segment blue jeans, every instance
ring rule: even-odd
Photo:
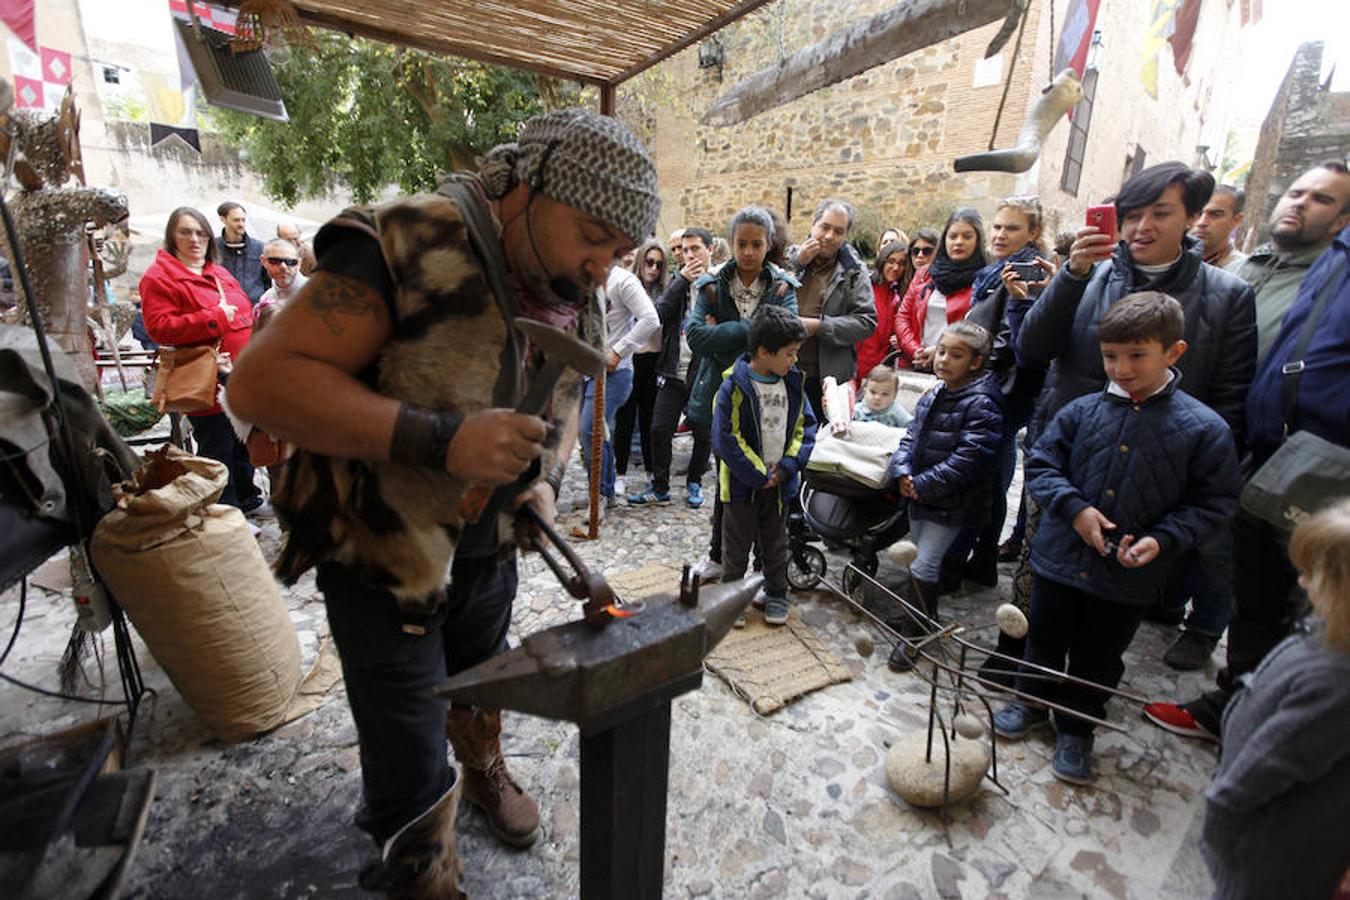
[[[1167,610],[1184,611],[1189,598],[1192,607],[1185,620],[1185,629],[1214,638],[1220,637],[1228,626],[1234,610],[1232,544],[1228,529],[1216,532],[1198,547],[1187,551],[1177,560],[1169,574],[1160,605]]]
[[[193,435],[197,443],[198,455],[221,462],[227,467],[229,478],[219,502],[247,511],[254,509],[263,502],[262,493],[254,482],[255,469],[249,461],[247,448],[238,438],[224,412],[208,415],[191,415]]]
[[[356,823],[380,844],[434,803],[452,782],[446,742],[446,715],[449,704],[433,692],[445,679],[505,651],[518,576],[515,556],[500,562],[495,558],[455,557],[444,602],[430,615],[410,617],[426,631],[418,636],[402,630],[409,618],[401,614],[393,597],[382,588],[366,584],[357,570],[328,560],[317,567],[317,585],[323,593],[331,632],[342,664],[347,697],[358,734],[362,770],[363,804]]]
[[[600,493],[602,497],[614,497],[614,486],[616,475],[615,458],[612,438],[617,410],[627,401],[633,386],[633,370],[629,368],[620,368],[606,375],[604,416],[607,436],[602,445]],[[582,458],[586,466],[589,479],[594,413],[594,379],[587,379],[581,411],[580,432],[582,447]]]
[[[948,549],[961,531],[960,526],[950,526],[927,520],[917,520],[910,516],[910,539],[918,548],[918,555],[909,568],[912,577],[922,581],[936,583],[939,579],[939,574],[942,560]]]

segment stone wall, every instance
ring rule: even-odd
[[[1308,169],[1327,160],[1344,161],[1350,152],[1350,92],[1333,93],[1323,89],[1320,80],[1323,51],[1322,42],[1304,43],[1299,47],[1262,127],[1247,188],[1247,219],[1250,224],[1243,243],[1247,250],[1268,239],[1268,221],[1275,204],[1291,182]]]
[[[738,208],[754,202],[785,212],[791,190],[790,230],[795,240],[804,236],[814,207],[827,196],[844,196],[860,209],[860,223],[874,233],[888,225],[938,224],[961,198],[1006,195],[1016,184],[1013,176],[982,173],[956,175],[950,171],[953,157],[986,149],[1004,85],[1001,79],[982,87],[973,87],[975,64],[1000,26],[996,23],[906,56],[728,129],[697,125],[697,117],[726,89],[778,58],[778,34],[789,52],[825,37],[836,28],[894,5],[888,0],[855,3],[785,0],[725,31],[726,63],[722,70],[697,68],[697,49],[688,50],[665,65],[666,77],[677,86],[672,102],[658,103],[655,144],[664,200],[663,229],[698,223],[720,232]],[[1013,142],[1031,93],[1042,86],[1031,70],[1028,49],[1024,45],[1000,124],[999,144]],[[1012,42],[1001,52],[1002,75],[1006,77]],[[1035,35],[1038,12],[1034,3],[1027,34]]]
[[[858,205],[864,232],[874,233],[884,226],[939,226],[954,206],[971,204],[989,216],[1000,198],[1012,193],[1038,193],[1047,212],[1047,231],[1076,228],[1086,207],[1115,192],[1140,146],[1151,163],[1176,158],[1193,165],[1199,163],[1198,145],[1210,145],[1212,158],[1225,146],[1237,98],[1227,76],[1241,25],[1236,5],[1205,3],[1186,73],[1178,76],[1167,44],[1158,53],[1158,97],[1148,96],[1140,80],[1150,5],[1133,0],[1103,0],[1097,24],[1104,41],[1095,58],[1101,74],[1081,183],[1075,195],[1058,187],[1070,127],[1062,120],[1049,135],[1039,163],[1023,175],[952,172],[954,158],[988,148],[1009,67],[1014,73],[994,143],[1001,148],[1014,144],[1024,116],[1050,79],[1050,58],[1070,0],[1054,0],[1052,33],[1050,0],[1032,0],[1020,53],[1012,64],[1014,37],[1002,51],[998,75],[976,87],[976,66],[999,25],[995,23],[909,55],[727,129],[702,127],[696,120],[721,93],[755,71],[849,23],[893,5],[893,1],[782,0],[723,32],[727,63],[722,70],[698,68],[696,48],[679,55],[658,69],[667,86],[645,98],[658,123],[652,142],[658,161],[664,201],[662,228],[701,223],[720,231],[736,208],[753,202],[783,210],[792,189],[791,236],[801,238],[817,201],[836,193]]]

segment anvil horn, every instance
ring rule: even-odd
[[[725,636],[760,586],[763,579],[757,576],[700,590],[698,607],[683,606],[673,593],[646,598],[643,612],[614,621],[600,631],[582,621],[569,622],[528,636],[522,645],[454,676],[437,689],[438,695],[451,701],[520,712],[583,724],[602,714],[701,672],[704,656]]]

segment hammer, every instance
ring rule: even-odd
[[[515,411],[527,415],[542,415],[546,409],[554,389],[565,370],[570,367],[587,376],[598,377],[605,371],[605,357],[602,352],[567,332],[537,321],[517,318],[515,322],[516,329],[544,354],[544,362]],[[493,494],[493,487],[477,486],[466,494],[457,511],[465,522],[476,522],[481,516]]]

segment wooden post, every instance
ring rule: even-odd
[[[600,86],[600,111],[602,115],[613,117],[615,115],[616,103],[616,84],[612,82],[606,82]]]
[[[599,535],[600,508],[603,501],[600,495],[600,485],[602,469],[602,448],[606,424],[604,419],[606,377],[603,373],[595,379],[591,449],[589,488],[589,499],[590,503],[587,539],[592,540],[597,539]]]

